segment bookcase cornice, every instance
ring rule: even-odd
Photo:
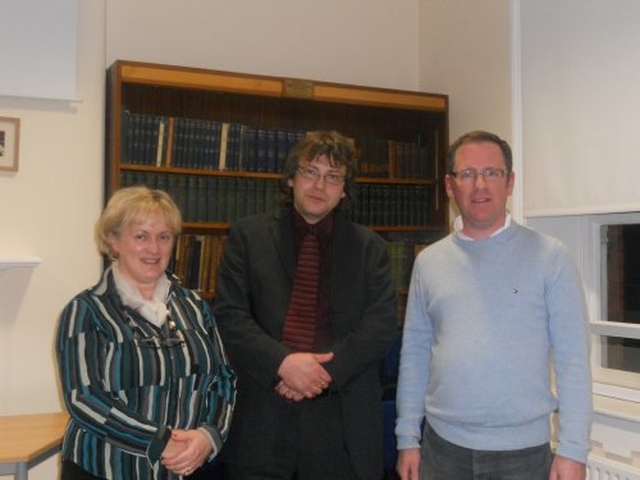
[[[235,73],[225,71],[152,64],[140,62],[117,61],[115,65],[121,82],[136,83],[172,87],[280,97],[288,97],[328,102],[339,102],[350,104],[446,112],[448,108],[448,99],[446,95],[372,87],[368,87],[295,78]]]

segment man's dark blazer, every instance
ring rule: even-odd
[[[295,254],[292,210],[286,208],[277,214],[265,214],[241,219],[231,229],[219,271],[214,313],[227,352],[238,377],[236,406],[230,434],[223,451],[224,461],[244,465],[256,465],[278,453],[274,444],[277,427],[277,413],[283,401],[274,390],[277,380],[277,371],[285,356],[292,351],[280,342],[295,271]],[[379,362],[397,334],[396,295],[391,273],[387,246],[382,238],[364,226],[351,223],[342,213],[336,213],[334,219],[330,266],[329,314],[334,340],[329,350],[334,352],[334,359],[324,366],[333,378],[331,389],[340,399],[346,445],[355,470],[363,480],[381,479],[383,434]]]

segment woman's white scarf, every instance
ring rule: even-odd
[[[132,308],[140,313],[145,319],[159,328],[163,325],[167,318],[169,312],[166,303],[171,284],[165,273],[157,281],[153,294],[152,299],[148,300],[142,297],[138,288],[125,278],[120,271],[118,261],[112,263],[112,270],[117,291],[124,305]]]

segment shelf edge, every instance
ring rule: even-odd
[[[0,273],[15,268],[26,268],[38,266],[42,262],[41,258],[32,256],[26,257],[0,257]]]

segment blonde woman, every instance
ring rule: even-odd
[[[181,230],[181,214],[173,201],[165,192],[144,187],[132,187],[116,191],[96,225],[95,238],[100,251],[112,260],[96,285],[80,293],[67,304],[59,318],[56,349],[64,400],[71,417],[64,439],[62,451],[62,479],[174,479],[189,475],[218,454],[228,433],[235,400],[235,376],[228,364],[209,305],[190,290],[181,287],[167,270],[176,237]]]

